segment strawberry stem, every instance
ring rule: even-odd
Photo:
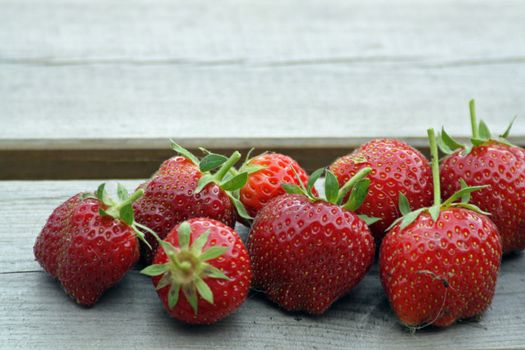
[[[373,170],[369,167],[365,167],[360,170],[348,181],[339,189],[338,195],[336,201],[336,203],[340,203],[344,197],[354,185],[360,181]]]
[[[237,151],[235,151],[223,164],[221,167],[214,176],[217,181],[221,181],[224,177],[230,170],[233,166],[233,165],[237,163],[241,157],[241,154]]]
[[[478,127],[477,122],[475,107],[475,100],[471,99],[469,102],[470,117],[472,133],[472,137],[475,139],[479,139],[479,131]]]
[[[100,200],[108,207],[104,211],[107,215],[111,216],[116,219],[123,219],[121,211],[126,206],[130,205],[138,199],[144,194],[144,189],[139,189],[128,197],[121,201],[116,200],[116,201],[112,200],[106,195],[105,200]],[[127,220],[122,220],[125,221]]]
[[[433,181],[434,205],[439,207],[441,203],[440,190],[440,183],[439,164],[438,151],[437,146],[434,129],[430,127],[427,131],[429,140],[431,155],[431,161]]]
[[[140,188],[133,193],[125,200],[118,204],[118,207],[119,209],[125,206],[133,203],[141,197],[143,196],[144,192],[145,191],[141,188]]]
[[[180,267],[179,267],[181,270],[186,272],[190,270],[192,267],[191,263],[187,261],[184,261],[180,263]]]

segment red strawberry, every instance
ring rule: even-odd
[[[432,187],[431,170],[428,160],[418,151],[402,141],[385,139],[376,139],[361,146],[349,155],[339,158],[330,166],[330,170],[337,176],[340,184],[344,183],[361,169],[365,167],[371,167],[372,171],[369,176],[371,183],[368,195],[363,204],[357,212],[382,219],[369,228],[378,242],[384,237],[385,231],[401,214],[398,210],[398,192],[404,193],[412,207],[419,208],[431,205],[432,197]]]
[[[179,223],[192,217],[207,217],[218,220],[234,228],[237,213],[243,217],[250,218],[235,192],[246,183],[247,173],[241,172],[235,176],[231,175],[232,166],[239,160],[240,155],[237,151],[229,158],[215,154],[209,154],[200,161],[188,151],[173,142],[172,148],[183,156],[174,157],[165,161],[151,179],[138,187],[145,189],[144,196],[134,203],[134,207],[137,222],[144,224],[150,228],[163,238]],[[146,238],[153,250],[141,244],[141,256],[144,261],[150,263],[158,245],[157,241],[151,234],[147,234]],[[220,168],[213,174],[209,171]]]
[[[65,243],[70,244],[69,239],[69,234],[66,230],[70,225],[73,211],[78,210],[79,205],[82,201],[82,194],[78,194],[70,198],[55,209],[51,214],[36,240],[34,247],[34,254],[36,259],[44,269],[47,272],[54,277],[57,277],[59,269],[59,255],[63,255]]]
[[[335,301],[351,290],[364,276],[373,262],[375,249],[374,241],[365,221],[352,212],[361,204],[365,197],[369,181],[362,178],[371,170],[366,167],[340,189],[334,175],[327,171],[325,184],[326,200],[315,197],[311,191],[314,183],[322,173],[322,169],[313,173],[306,188],[295,185],[283,185],[289,194],[285,194],[273,199],[259,211],[252,226],[247,245],[252,259],[252,266],[254,273],[254,285],[264,291],[268,297],[286,310],[297,311],[302,310],[312,314],[321,314]],[[353,187],[348,203],[340,206],[348,190]]]
[[[442,327],[449,326],[457,320],[479,315],[489,307],[493,297],[502,254],[501,241],[496,227],[480,209],[468,202],[470,193],[481,188],[465,186],[441,204],[439,189],[439,169],[434,131],[430,128],[429,133],[432,156],[435,198],[433,206],[411,212],[406,199],[400,194],[400,208],[405,216],[396,221],[383,240],[381,247],[379,264],[381,280],[392,307],[402,323],[415,329],[430,325]],[[461,198],[461,202],[454,202]]]
[[[483,121],[477,124],[473,99],[470,103],[473,133],[472,146],[462,145],[456,142],[443,130],[439,141],[442,151],[451,155],[443,159],[441,167],[441,178],[442,192],[444,196],[449,196],[460,188],[460,179],[464,180],[468,185],[474,186],[486,184],[487,188],[472,194],[471,202],[483,210],[492,213],[491,218],[496,225],[502,238],[503,250],[506,253],[525,249],[525,185],[525,150],[519,147],[511,145],[506,139],[510,131],[510,127],[498,138],[492,139],[489,130]]]
[[[139,257],[137,236],[143,238],[133,218],[132,202],[142,195],[142,189],[129,196],[124,188],[119,184],[119,201],[114,201],[108,197],[104,189],[104,185],[100,186],[96,193],[96,197],[89,193],[78,194],[72,197],[55,209],[37,238],[34,248],[34,252],[36,259],[46,271],[61,282],[67,294],[71,295],[80,304],[87,306],[92,306],[106,289],[117,283],[135,263]]]
[[[189,158],[182,156],[175,156],[171,158],[164,161],[161,165],[157,171],[152,177],[159,176],[180,176],[181,174],[185,174],[188,176],[195,176],[195,174],[200,172],[198,161],[197,159],[197,164]]]
[[[251,281],[250,259],[246,249],[238,234],[231,228],[218,221],[206,218],[193,218],[180,224],[171,230],[162,242],[162,249],[158,249],[152,265],[141,271],[144,275],[153,276],[152,280],[159,296],[170,315],[182,321],[192,324],[211,324],[229,315],[241,305],[246,299]]]
[[[299,165],[295,160],[285,155],[277,153],[264,153],[248,160],[240,170],[249,169],[248,181],[240,191],[240,199],[250,215],[254,217],[261,208],[271,199],[285,193],[281,185],[282,183],[301,184],[306,185],[308,179],[308,175]]]

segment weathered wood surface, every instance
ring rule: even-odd
[[[256,145],[260,147],[351,147],[368,136],[393,136],[414,138],[414,143],[425,144],[425,129],[447,124],[452,134],[468,135],[467,100],[472,96],[479,100],[480,116],[486,117],[495,130],[502,130],[510,118],[525,111],[524,89],[525,85],[525,3],[518,0],[489,1],[337,0],[206,1],[88,0],[0,0],[0,149],[23,149],[164,148],[167,137],[177,137],[188,145],[224,148]],[[525,122],[517,122],[514,136],[525,143]]]
[[[32,246],[37,234],[53,208],[75,192],[96,188],[98,181],[59,181],[19,182],[0,182],[1,199],[0,204],[0,269],[0,348],[10,349],[21,348],[123,348],[215,348],[234,349],[292,348],[305,349],[448,349],[510,349],[525,348],[523,325],[525,314],[525,259],[522,254],[504,260],[496,295],[492,306],[479,322],[466,322],[444,330],[426,329],[411,334],[401,327],[392,313],[382,290],[375,266],[358,287],[320,317],[284,313],[259,294],[253,293],[247,302],[232,316],[211,327],[189,327],[167,317],[149,280],[133,269],[122,282],[107,293],[93,309],[83,309],[67,298],[57,283],[47,276],[33,259]],[[131,190],[139,181],[124,181]],[[241,234],[246,235],[246,229],[239,228]]]
[[[169,153],[167,139],[171,136],[190,149],[202,146],[221,152],[233,148],[283,151],[299,159],[310,172],[372,137],[400,137],[419,147],[426,147],[425,129],[447,125],[452,135],[468,135],[467,99],[478,98],[479,112],[499,132],[514,115],[525,114],[525,66],[525,3],[517,0],[485,1],[344,0],[196,1],[103,0],[0,0],[0,179],[135,178],[148,176]],[[525,146],[525,121],[517,120],[513,141]]]

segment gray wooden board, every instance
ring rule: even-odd
[[[446,124],[453,135],[468,135],[467,99],[478,98],[480,116],[485,117],[496,131],[502,130],[510,118],[525,111],[525,3],[519,0],[481,1],[349,0],[194,1],[100,0],[0,0],[0,149],[143,148],[163,148],[169,136],[185,141],[188,146],[227,147],[254,145],[261,147],[352,146],[369,136],[390,136],[414,138],[414,143],[425,144],[425,128]],[[520,144],[525,142],[525,121],[517,121],[514,135]]]
[[[131,271],[120,284],[108,291],[92,309],[86,309],[78,306],[64,294],[59,285],[43,272],[33,258],[32,247],[36,236],[53,208],[74,193],[96,188],[98,181],[30,181],[0,182],[0,319],[0,347],[8,349],[21,348],[121,348],[125,349],[164,348],[176,349],[214,347],[228,349],[236,348],[253,349],[272,348],[351,349],[496,349],[525,348],[523,328],[525,309],[525,259],[522,254],[506,258],[503,264],[493,305],[478,322],[464,322],[445,330],[425,329],[411,335],[397,321],[390,309],[380,284],[376,265],[355,289],[320,317],[313,317],[302,314],[283,312],[258,293],[253,293],[235,314],[212,326],[206,327],[190,327],[168,317],[164,311],[149,280],[138,273],[138,268]],[[131,190],[140,181],[134,180],[124,182]],[[247,228],[239,227],[240,234],[246,236]]]

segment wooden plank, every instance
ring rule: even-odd
[[[389,57],[392,62],[433,54],[449,58],[463,55],[494,54],[496,47],[501,58],[524,52],[512,44],[523,39],[500,34],[518,33],[524,29],[521,22],[523,4],[518,0],[505,0],[498,3],[477,0],[475,7],[471,1],[431,0],[423,4],[414,0],[373,0],[365,2],[333,0],[285,1],[271,0],[263,2],[248,3],[237,0],[224,0],[220,6],[201,0],[191,2],[160,0],[153,5],[146,0],[94,0],[49,0],[46,5],[34,0],[2,0],[4,25],[9,31],[2,33],[2,46],[10,48],[10,58],[24,57],[35,60],[28,63],[52,63],[62,59],[70,65],[81,64],[84,58],[97,59],[103,63],[114,63],[108,58],[135,58],[140,63],[160,64],[165,63],[192,64],[184,59],[194,58],[202,64],[210,64],[211,58],[223,65],[266,60],[318,59],[321,53],[330,58],[343,57],[350,51]],[[9,34],[20,28],[27,29],[19,34],[19,40],[13,41]],[[491,46],[478,46],[486,38],[494,40]],[[449,33],[459,34],[465,41],[443,35]],[[175,59],[163,63],[162,58],[169,56]],[[143,63],[139,58],[151,58]],[[479,25],[490,21],[491,26]],[[79,38],[85,38],[81,43],[75,42]]]
[[[205,139],[221,140],[222,147],[238,147],[243,140],[275,138],[283,140],[316,137],[329,142],[333,136],[346,141],[345,147],[355,146],[355,138],[374,136],[395,136],[423,138],[426,127],[447,124],[452,134],[467,135],[466,102],[469,97],[478,97],[481,116],[487,116],[496,131],[503,129],[508,119],[525,110],[525,103],[522,98],[525,80],[525,27],[522,20],[525,4],[519,0],[488,1],[386,1],[302,0],[251,2],[230,0],[213,3],[205,1],[158,1],[153,5],[146,0],[70,1],[0,0],[0,93],[2,105],[0,136],[4,149],[28,148],[27,139],[41,141],[50,149],[62,140],[90,150],[94,144],[82,143],[80,139],[95,139],[97,147],[122,147],[122,143],[138,142],[148,149],[150,140],[163,143],[166,137],[187,138],[194,144],[212,146]],[[515,135],[525,142],[525,123],[517,123]]]
[[[146,0],[49,0],[44,4],[35,0],[2,0],[2,24],[5,29],[0,35],[3,58],[9,62],[32,65],[80,65],[91,62],[111,65],[123,62],[132,65],[209,65],[226,66],[256,63],[290,64],[347,63],[366,61],[391,62],[414,60],[422,58],[439,60],[440,65],[497,63],[519,61],[525,52],[514,43],[525,40],[517,35],[523,31],[522,16],[523,4],[520,0],[483,1],[430,0],[423,3],[413,0],[373,0],[362,2],[355,0],[310,0],[306,2],[299,0],[252,2],[225,0],[220,5],[201,0],[191,2],[160,0],[152,4]],[[17,40],[13,40],[12,33],[17,33]],[[480,45],[490,40],[491,45]]]
[[[145,178],[150,176],[164,160],[175,155],[174,151],[166,147],[165,149],[87,150],[66,150],[0,151],[0,180],[11,179],[30,179],[34,180],[49,179],[77,179],[126,178]],[[256,154],[269,150],[286,154],[295,159],[309,172],[321,167],[327,166],[329,162],[351,150],[347,148],[284,148],[270,146],[257,149]],[[207,148],[221,154],[230,155],[233,149]],[[249,150],[248,148],[238,148],[245,156]],[[198,149],[191,149],[196,155],[203,155]]]
[[[328,64],[259,68],[250,66],[220,67],[168,66],[150,65],[143,66],[115,65],[43,66],[0,64],[0,94],[2,101],[2,125],[0,136],[4,149],[27,149],[29,145],[55,148],[54,143],[61,142],[79,148],[106,147],[129,148],[128,144],[151,148],[148,144],[153,140],[157,145],[171,137],[206,145],[210,146],[235,147],[248,143],[268,144],[276,139],[285,146],[295,143],[299,147],[309,144],[311,136],[329,145],[336,143],[350,148],[363,138],[373,136],[408,137],[423,141],[426,127],[446,125],[453,135],[465,136],[469,135],[468,98],[477,97],[479,116],[485,118],[496,132],[503,131],[512,117],[525,111],[525,101],[521,98],[525,84],[525,64],[478,65],[450,68],[420,67],[411,63],[387,64],[363,63],[346,65]],[[514,133],[520,142],[525,142],[525,123],[518,121]]]
[[[493,305],[479,322],[465,322],[444,330],[425,329],[412,335],[401,327],[390,310],[380,284],[376,265],[361,284],[320,318],[283,312],[257,293],[251,294],[249,299],[234,315],[211,327],[189,327],[167,317],[148,279],[138,273],[137,269],[131,271],[119,285],[108,292],[93,309],[84,309],[76,305],[66,297],[57,284],[44,274],[33,259],[32,248],[35,237],[52,209],[72,194],[83,190],[96,188],[98,181],[38,181],[32,182],[14,181],[0,183],[0,191],[4,198],[0,203],[0,216],[3,224],[0,229],[0,348],[57,348],[86,348],[90,347],[123,349],[136,348],[195,348],[214,347],[224,349],[302,348],[313,349],[381,349],[386,347],[393,349],[421,348],[444,349],[505,349],[525,347],[525,336],[522,331],[525,312],[525,280],[522,272],[525,266],[525,258],[522,254],[506,258],[503,264]],[[135,180],[123,182],[131,189],[139,182]],[[240,228],[241,235],[246,235],[246,229]]]

